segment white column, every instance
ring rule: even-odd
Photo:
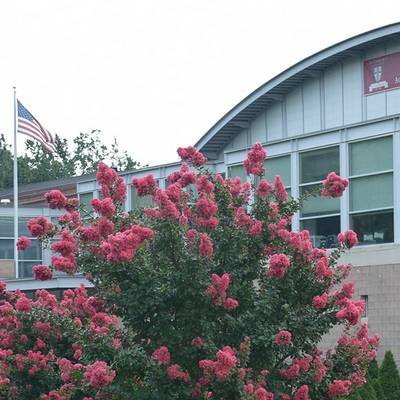
[[[395,131],[393,135],[393,190],[394,212],[394,243],[400,243],[400,132],[398,131],[399,127],[399,121],[397,118]]]
[[[292,141],[291,164],[291,193],[292,197],[297,198],[299,197],[299,154],[297,150],[297,140]],[[299,212],[297,212],[293,215],[292,222],[292,231],[299,231],[300,227]]]
[[[340,199],[341,221],[341,231],[343,232],[349,229],[350,225],[349,220],[349,208],[350,190],[350,186],[343,194]],[[345,132],[342,136],[342,140],[340,144],[340,175],[343,177],[348,179],[349,175],[349,156],[348,145],[345,140]]]

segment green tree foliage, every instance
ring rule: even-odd
[[[376,379],[372,379],[371,384],[373,387],[375,391],[377,399],[380,400],[386,400],[386,397],[384,392],[379,378],[374,378]]]
[[[99,161],[106,160],[120,171],[132,170],[141,166],[125,151],[121,151],[115,138],[113,142],[109,147],[102,143],[99,130],[94,130],[89,133],[81,133],[73,139],[73,150],[69,145],[68,140],[64,138],[56,137],[56,153],[50,153],[38,142],[30,139],[26,140],[26,151],[24,155],[18,157],[18,174],[19,184],[25,184],[39,182],[95,172]],[[6,141],[4,135],[0,135],[0,190],[13,186],[13,155],[11,151],[11,147]]]
[[[365,385],[359,390],[359,392],[361,399],[366,400],[378,400],[376,393],[373,386],[370,382],[371,381],[367,381]]]
[[[376,359],[375,359],[370,363],[368,371],[368,378],[371,379],[375,379],[379,378],[379,367]]]
[[[391,351],[387,351],[385,354],[384,359],[380,368],[379,373],[379,377],[380,381],[386,400],[396,400],[400,399],[400,378],[399,374],[393,355]]]

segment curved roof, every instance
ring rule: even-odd
[[[282,100],[284,95],[310,77],[319,76],[323,70],[347,57],[361,55],[365,49],[383,42],[400,37],[400,22],[389,25],[372,30],[342,41],[308,57],[287,69],[255,90],[223,116],[211,129],[202,136],[195,146],[211,159],[216,157],[219,152],[226,146],[235,135],[248,126],[250,121],[272,103],[278,100]]]

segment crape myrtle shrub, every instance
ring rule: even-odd
[[[50,266],[37,266],[32,269],[36,279],[51,279],[53,269],[73,274],[77,271],[86,273],[95,286],[97,298],[120,319],[122,347],[130,350],[132,367],[127,371],[117,366],[118,350],[106,357],[108,380],[94,396],[89,382],[88,395],[81,390],[82,382],[62,373],[54,381],[55,391],[60,381],[70,389],[58,399],[106,398],[159,399],[222,399],[277,400],[336,399],[347,396],[363,385],[369,362],[375,358],[378,339],[369,337],[367,326],[358,322],[364,306],[361,300],[352,300],[354,284],[341,282],[350,274],[351,266],[336,263],[341,254],[358,242],[353,231],[338,234],[339,247],[331,252],[312,247],[308,231],[295,232],[290,229],[292,215],[299,210],[304,199],[290,199],[279,175],[272,184],[263,178],[266,154],[260,144],[255,144],[243,163],[250,180],[243,183],[238,177],[226,179],[207,170],[205,157],[193,147],[177,149],[184,162],[179,171],[169,174],[167,190],[161,190],[152,175],[132,180],[138,195],[150,197],[155,206],[127,213],[123,211],[127,186],[114,170],[101,163],[96,174],[102,196],[92,201],[93,212],[85,213],[74,199],[68,199],[58,190],[46,194],[49,207],[66,209],[56,226],[41,218],[32,219],[28,225],[32,235],[48,244],[55,235],[61,239],[50,246],[56,254]],[[34,379],[28,372],[21,381],[16,381],[16,370],[11,367],[20,349],[13,343],[3,345],[8,353],[0,359],[4,366],[2,374],[3,388],[13,387],[17,392]],[[331,172],[317,194],[327,197],[340,197],[348,185],[348,181]],[[324,353],[317,348],[322,338],[336,324],[343,324],[343,333],[334,349]],[[82,345],[82,359],[96,358],[98,353],[88,354]],[[18,244],[20,251],[30,245],[26,238],[21,238]],[[41,370],[42,380],[49,380],[50,374]],[[112,387],[119,388],[119,394],[113,394]],[[112,337],[115,332],[111,331],[104,336]],[[14,306],[16,315],[22,313]]]

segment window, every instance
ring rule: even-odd
[[[132,186],[131,184],[131,210],[138,208],[145,208],[154,207],[154,204],[152,200],[152,196],[148,195],[140,197],[137,195],[137,191],[133,184]],[[159,185],[159,180],[156,180],[157,184],[158,187]]]
[[[394,238],[393,229],[393,161],[392,138],[391,136],[381,138],[351,143],[349,147],[350,163],[350,220],[351,228],[357,233],[360,244],[372,244],[393,242]]]
[[[85,193],[80,193],[79,196],[80,204],[83,208],[85,210],[90,213],[92,209],[91,204],[91,200],[94,198],[93,193],[94,192],[89,192]]]
[[[42,250],[40,242],[36,239],[32,238],[29,231],[26,226],[30,218],[19,218],[18,231],[19,236],[25,236],[30,237],[31,243],[30,247],[26,250],[19,253],[19,260],[18,265],[20,278],[25,278],[32,277],[32,266],[42,263]],[[0,259],[14,260],[14,239],[13,218],[9,217],[0,217],[0,230],[1,234],[0,241]]]
[[[279,174],[286,188],[290,188],[291,182],[291,160],[289,155],[286,156],[267,158],[264,163],[265,171],[265,177],[270,183],[274,182],[275,176]]]
[[[306,229],[310,231],[311,240],[314,246],[326,248],[335,247],[337,243],[337,235],[340,231],[340,199],[329,199],[318,196],[308,198],[304,203],[300,217],[301,229]],[[302,195],[318,187],[330,172],[335,172],[339,174],[339,166],[340,161],[339,154],[339,147],[336,146],[323,149],[300,153],[300,194]]]
[[[362,295],[361,294],[360,299],[364,301],[365,307],[364,305],[364,310],[361,316],[363,318],[367,318],[368,316],[368,295]]]
[[[247,180],[247,177],[245,169],[242,163],[237,165],[229,166],[228,169],[228,177],[231,178],[240,177],[242,181],[243,182]]]

